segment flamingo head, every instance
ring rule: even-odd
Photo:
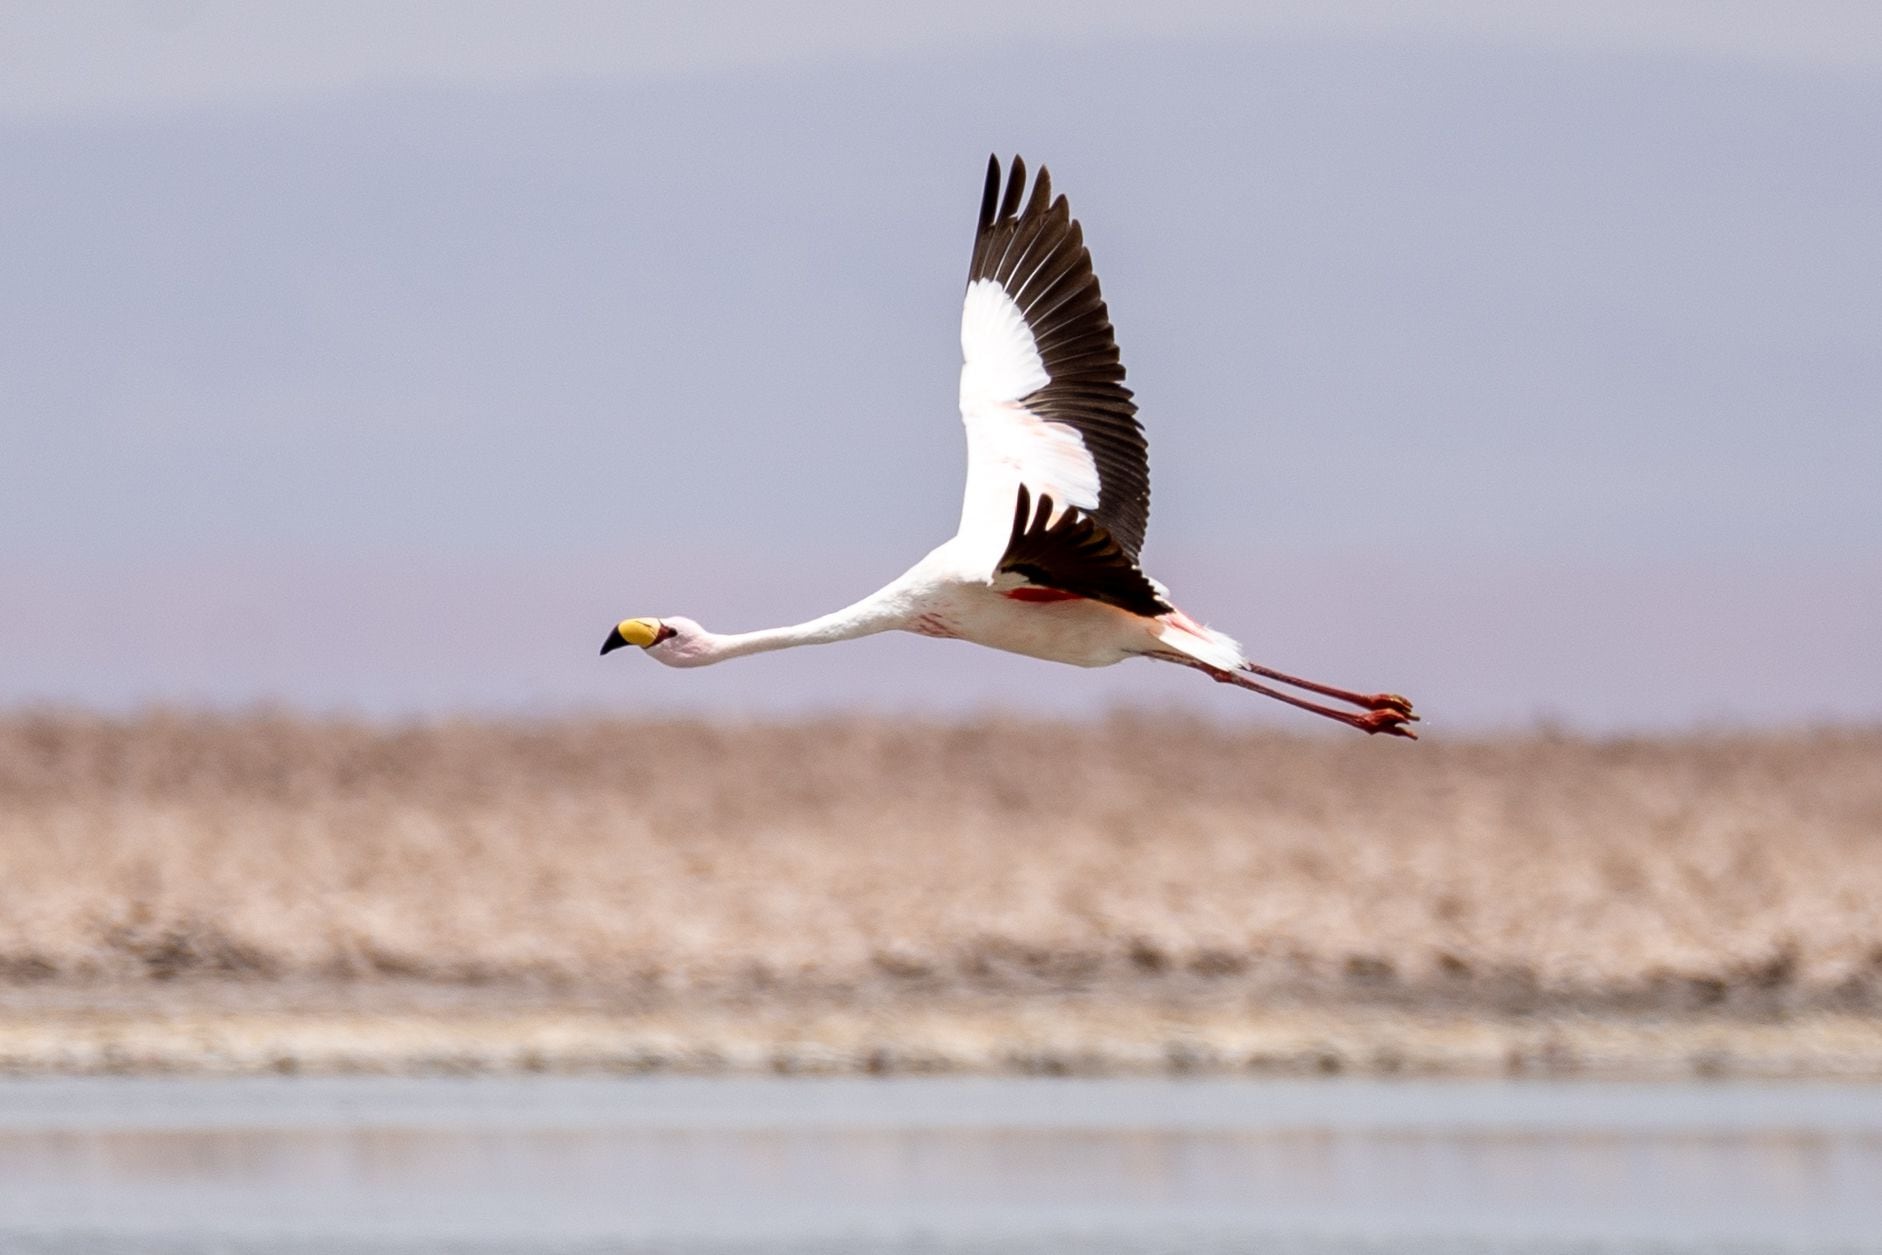
[[[685,666],[694,661],[696,653],[706,645],[706,634],[698,624],[688,618],[635,618],[623,620],[616,625],[602,645],[600,653],[604,655],[628,645],[638,646],[655,659],[671,666]]]

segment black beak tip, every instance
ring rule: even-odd
[[[604,656],[614,650],[625,646],[630,643],[623,637],[618,626],[611,631],[600,650],[600,655]]]

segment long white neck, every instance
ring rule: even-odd
[[[800,646],[843,641],[895,629],[904,625],[906,616],[895,602],[879,593],[842,609],[800,624],[735,634],[703,633],[704,641],[694,656],[688,659],[689,665],[703,665],[751,654]]]

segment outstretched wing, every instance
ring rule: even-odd
[[[995,570],[1012,539],[1016,493],[1025,514],[1028,500],[1080,513],[1084,526],[1096,527],[1134,571],[1147,522],[1149,501],[1147,448],[1088,250],[1063,196],[1053,199],[1048,171],[1041,168],[1022,209],[1027,170],[1017,156],[1003,187],[998,157],[990,159],[963,311],[960,407],[968,439],[969,467],[959,538]]]
[[[1018,575],[1029,583],[1110,604],[1146,617],[1160,616],[1174,609],[1156,583],[1146,576],[1106,529],[1075,508],[1056,511],[1051,497],[1041,494],[1035,507],[1026,486],[1019,486],[1008,541],[995,573]]]

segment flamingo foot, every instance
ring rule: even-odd
[[[1409,711],[1409,704],[1397,697],[1397,702],[1404,703],[1404,708],[1384,707],[1374,708],[1365,714],[1352,717],[1353,725],[1369,735],[1383,733],[1414,740],[1418,739],[1415,731],[1407,725],[1418,720],[1419,716]]]

